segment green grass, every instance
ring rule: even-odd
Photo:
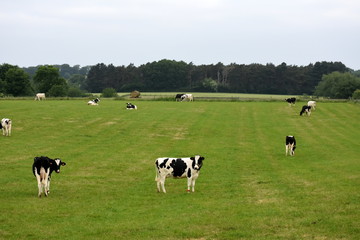
[[[205,102],[197,101],[190,103],[152,101],[137,101],[138,111],[125,111],[125,102],[103,99],[98,106],[87,106],[86,101],[74,100],[54,100],[39,102],[24,100],[12,100],[0,101],[1,116],[13,119],[13,133],[11,137],[0,137],[0,239],[126,239],[357,239],[360,235],[360,161],[359,126],[360,112],[359,105],[348,103],[320,103],[310,117],[299,117],[301,103],[291,108],[284,102]],[[156,193],[154,162],[157,157],[187,157],[196,154],[205,155],[205,160],[194,193],[186,194],[186,179],[166,179],[167,194]],[[67,163],[60,174],[53,173],[50,197],[38,198],[36,180],[31,171],[33,157],[42,155],[59,157]],[[285,157],[284,139],[287,134],[296,135],[297,148],[295,157]]]
[[[215,93],[201,92],[193,93],[193,95],[195,100],[222,100],[220,99],[229,100],[234,100],[247,101],[252,100],[252,101],[256,100],[267,101],[280,101],[278,100],[284,101],[284,99],[290,97],[289,95],[280,95],[260,94],[256,94],[234,93]],[[167,99],[173,101],[175,97],[178,92],[141,92],[140,98],[148,100],[161,99]],[[130,96],[130,94],[125,92],[121,92],[123,93],[118,93],[118,95],[125,98]],[[298,100],[302,98],[306,99],[310,98],[307,96],[296,96]],[[96,94],[99,95],[101,94]]]

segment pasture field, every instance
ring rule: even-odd
[[[280,95],[258,94],[236,93],[218,93],[198,92],[193,94],[195,100],[219,100],[223,99],[224,100],[235,100],[250,101],[248,100],[254,101],[258,100],[265,101],[263,100],[270,101],[279,101],[279,100],[283,101],[284,99],[289,97],[289,95]],[[160,99],[165,99],[167,98],[173,100],[177,93],[178,92],[141,92],[141,99],[149,100]],[[121,92],[117,94],[122,97],[128,97],[129,93]],[[99,96],[102,94],[98,93],[95,95]],[[298,98],[299,100],[300,96],[293,96]]]
[[[360,235],[360,105],[351,103],[320,103],[310,117],[299,116],[301,104],[291,107],[285,102],[208,102],[132,101],[138,105],[138,110],[125,110],[125,101],[103,99],[98,106],[87,106],[84,100],[48,100],[40,102],[32,100],[0,100],[0,118],[7,117],[13,119],[13,132],[11,137],[0,136],[0,239],[191,239],[195,240],[220,239],[359,239]],[[195,193],[186,193],[186,179],[166,179],[166,194],[156,192],[154,161],[159,157],[188,157],[199,153],[205,157],[204,164],[196,184]],[[41,155],[60,158],[68,164],[61,168],[61,174],[53,173],[49,197],[37,198],[37,183],[31,169],[33,158]],[[298,141],[294,157],[285,156],[285,135],[294,135]]]

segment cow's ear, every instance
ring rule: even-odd
[[[64,166],[67,164],[65,162],[61,162],[61,165]]]
[[[195,157],[190,157],[191,160],[195,160]]]
[[[205,158],[204,157],[200,157],[199,161],[200,160],[204,160]]]

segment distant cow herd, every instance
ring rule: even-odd
[[[287,157],[288,153],[290,156],[294,156],[295,154],[296,144],[296,140],[294,136],[289,136],[286,136],[285,141],[286,152],[285,154]],[[312,100],[307,102],[307,105],[303,105],[300,112],[300,116],[302,116],[304,114],[310,117],[312,109],[313,110],[315,110],[316,106],[316,101],[315,101]],[[293,97],[291,98],[286,98],[285,101],[291,106],[295,105],[296,99],[297,98]]]
[[[167,177],[180,178],[187,178],[187,191],[195,192],[195,182],[199,175],[200,170],[202,167],[205,157],[196,154],[195,156],[182,158],[167,157],[157,158],[155,162],[156,175],[155,180],[157,183],[157,191],[166,193],[165,186],[165,180]],[[37,180],[38,188],[38,196],[41,197],[43,193],[47,197],[51,189],[50,188],[51,175],[54,170],[58,174],[60,171],[60,167],[67,165],[59,158],[52,159],[45,156],[40,157],[35,157],[32,168],[33,173]],[[285,139],[285,155],[295,156],[296,141],[294,136],[288,135]],[[0,129],[2,129],[4,136],[11,136],[12,120],[8,118],[3,118],[0,123]],[[305,115],[310,116],[312,110],[315,110],[316,106],[316,101],[308,101],[306,105],[302,106],[300,113],[300,116]],[[185,93],[183,94],[176,94],[175,101],[188,101],[190,102],[194,100],[193,95]],[[296,97],[286,98],[285,100],[290,106],[294,106],[296,102]],[[100,101],[99,97],[87,102],[88,105],[97,106]],[[137,106],[131,103],[126,103],[126,110],[137,110]],[[45,93],[37,93],[35,99],[39,101],[45,100]]]

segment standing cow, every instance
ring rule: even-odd
[[[175,99],[175,101],[182,101],[182,96],[186,94],[176,94]]]
[[[51,159],[45,156],[40,156],[42,157],[36,157],[34,158],[34,162],[32,166],[32,170],[34,175],[37,179],[38,187],[38,197],[41,197],[42,193],[43,191],[46,197],[47,196],[48,196],[50,189],[51,174],[54,170],[56,173],[60,173],[60,167],[66,165],[66,163],[61,161],[59,158]]]
[[[165,157],[156,159],[155,164],[156,172],[156,176],[155,180],[157,183],[157,189],[159,193],[161,191],[160,186],[165,194],[166,193],[165,186],[164,187],[166,177],[170,177],[179,178],[183,178],[187,177],[187,190],[189,193],[192,186],[192,192],[194,192],[195,182],[199,175],[199,172],[203,164],[203,161],[205,158],[199,155],[193,157],[183,158],[169,158]]]
[[[193,101],[193,95],[191,94],[183,94],[181,97],[181,101],[186,101],[184,100],[189,101]]]
[[[307,106],[309,106],[313,109],[311,110],[315,110],[316,105],[316,101],[308,101]]]
[[[0,123],[0,129],[2,129],[4,137],[5,136],[11,136],[12,120],[7,118],[3,118]]]
[[[294,136],[286,136],[286,141],[285,139],[286,147],[286,156],[287,156],[289,152],[290,156],[294,156],[295,152],[296,145],[296,141]]]
[[[45,100],[46,99],[45,94],[46,93],[37,93],[35,97],[35,100],[40,100],[38,101],[42,100]]]
[[[289,106],[294,105],[295,105],[296,99],[297,98],[293,97],[291,98],[286,98],[285,101],[288,102]]]
[[[307,116],[310,116],[311,112],[311,108],[313,107],[305,105],[302,107],[301,113],[300,111],[300,116],[302,116],[302,114],[306,113]]]

